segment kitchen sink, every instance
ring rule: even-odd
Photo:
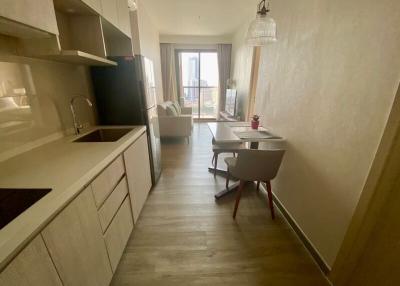
[[[114,128],[112,129],[98,129],[79,138],[73,141],[74,142],[78,143],[87,142],[115,142],[134,129],[130,128]]]
[[[1,229],[37,202],[52,190],[50,189],[4,189],[0,188],[0,229]]]

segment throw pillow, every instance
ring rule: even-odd
[[[173,104],[169,105],[166,107],[167,115],[168,116],[178,116],[178,114],[174,106],[172,105]]]
[[[181,113],[182,111],[180,106],[178,102],[174,101],[173,104],[179,116],[180,114],[181,116]]]

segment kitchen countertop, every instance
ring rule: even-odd
[[[0,232],[0,272],[24,247],[30,241],[65,207],[106,167],[120,154],[147,130],[145,126],[103,127],[99,126],[90,129],[78,136],[68,136],[19,155],[0,163],[0,188],[51,188],[52,191],[3,228]],[[77,143],[73,143],[72,141],[98,128],[133,128],[133,130],[115,142]]]

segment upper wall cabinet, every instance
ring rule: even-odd
[[[119,29],[126,35],[130,38],[131,38],[130,18],[129,13],[128,3],[127,0],[115,0],[117,1],[118,19],[119,20],[118,25]]]
[[[58,30],[54,8],[53,0],[2,0],[0,6],[0,33],[23,38],[28,38],[47,37],[51,34],[58,34]]]
[[[102,14],[105,19],[109,22],[116,27],[118,27],[119,23],[118,16],[117,4],[117,0],[101,0],[102,5],[103,9],[103,13]]]
[[[133,56],[133,49],[131,36],[130,21],[129,10],[127,0],[102,0],[103,10],[103,19],[102,24],[106,48],[106,52],[108,56]]]
[[[103,10],[102,7],[102,0],[54,0],[54,4],[56,7],[56,9],[62,10],[66,11],[67,10],[71,13],[82,13],[82,11],[88,11],[88,10],[92,13],[96,14],[101,15]]]
[[[129,15],[129,11],[128,4],[127,0],[101,0],[102,2],[103,11],[102,16],[110,23],[117,28],[127,36],[131,38],[130,22]]]
[[[102,2],[105,2],[101,0],[81,0],[91,8],[100,14],[102,14],[103,9],[102,6]],[[108,0],[111,2],[112,2],[112,0]]]
[[[75,64],[94,65],[116,65],[116,63],[106,58],[113,56],[133,56],[130,27],[129,10],[127,0],[8,0],[0,0],[0,34],[7,34],[18,38],[16,49],[19,55],[42,58]]]
[[[55,0],[55,9],[56,19],[59,31],[59,35],[49,39],[40,39],[20,40],[21,46],[22,54],[30,56],[43,58],[58,61],[77,64],[94,65],[116,65],[116,63],[109,60],[107,58],[104,36],[102,25],[102,18],[96,12],[81,1],[65,1]]]

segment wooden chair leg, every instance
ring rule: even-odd
[[[259,192],[260,186],[260,181],[257,181],[257,192]]]
[[[217,152],[215,155],[214,166],[214,177],[216,177],[217,171],[218,156]]]
[[[215,153],[214,152],[212,159],[212,164],[214,164],[215,157]]]
[[[267,181],[266,183],[268,196],[270,211],[271,211],[271,215],[272,219],[275,219],[274,209],[273,202],[273,197],[272,192],[271,185],[270,181]]]
[[[239,189],[238,187],[236,202],[235,201],[235,206],[233,214],[233,219],[237,218],[236,217],[237,212],[239,204],[241,198],[241,194],[243,190],[245,183],[245,181],[241,180],[240,179]]]

